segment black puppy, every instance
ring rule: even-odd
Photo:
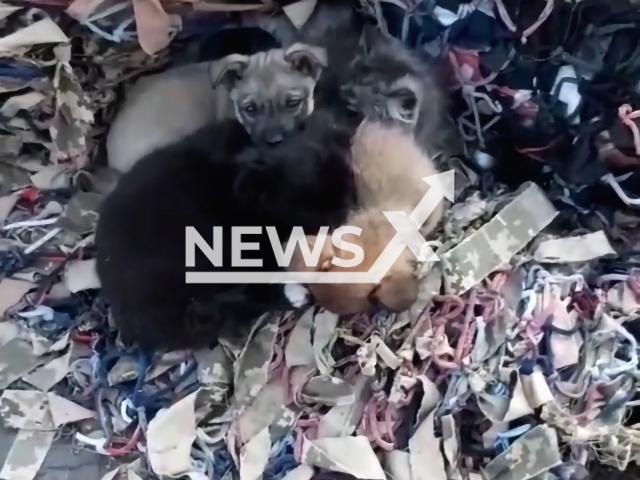
[[[192,226],[211,245],[214,226],[223,226],[223,267],[215,268],[205,255],[196,249],[195,271],[274,271],[278,267],[267,233],[242,236],[242,242],[259,243],[258,251],[242,251],[242,258],[262,258],[262,267],[231,268],[231,226],[274,226],[282,242],[286,242],[293,226],[303,226],[305,233],[316,232],[322,226],[337,227],[344,222],[354,199],[353,177],[349,157],[351,133],[335,127],[330,117],[319,112],[313,114],[307,127],[278,146],[266,148],[252,146],[243,127],[235,120],[206,127],[178,143],[149,154],[124,175],[115,189],[103,204],[96,235],[98,273],[106,299],[110,302],[113,316],[125,342],[134,342],[146,349],[172,349],[195,348],[214,345],[220,332],[234,326],[246,326],[251,320],[268,311],[289,308],[281,285],[253,284],[186,284],[185,229]]]

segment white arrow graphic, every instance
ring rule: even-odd
[[[398,232],[390,242],[367,273],[371,276],[373,283],[379,283],[401,254],[405,247],[409,247],[419,260],[437,261],[438,258],[433,250],[427,243],[418,230],[434,211],[444,197],[453,202],[454,194],[454,170],[422,179],[430,185],[430,189],[407,218],[406,212],[383,212]],[[400,223],[403,216],[405,220]]]

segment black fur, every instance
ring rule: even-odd
[[[110,302],[113,316],[125,342],[134,342],[147,349],[172,349],[195,348],[213,345],[222,331],[234,327],[245,327],[251,320],[268,311],[289,308],[280,285],[185,284],[185,227],[194,226],[203,238],[211,243],[213,226],[223,226],[223,266],[218,271],[241,270],[230,267],[231,251],[231,226],[275,226],[282,241],[286,241],[293,226],[304,226],[306,233],[314,233],[322,226],[337,227],[343,223],[352,204],[354,193],[352,171],[349,162],[350,134],[336,128],[319,113],[309,117],[313,127],[298,132],[279,145],[269,148],[253,147],[244,129],[236,120],[207,127],[174,145],[156,151],[141,160],[121,180],[114,191],[103,204],[96,235],[98,273],[106,299]],[[262,235],[243,235],[243,242],[259,242],[259,252],[243,251],[243,258],[263,258],[263,270],[277,270],[277,265],[266,232]],[[197,250],[195,271],[214,271],[214,266]]]
[[[212,34],[205,39],[200,47],[199,62],[210,61],[215,61],[232,54],[240,54],[249,56],[256,53],[282,47],[273,35],[262,29],[257,27],[235,27],[221,30]]]

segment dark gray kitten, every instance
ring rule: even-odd
[[[439,153],[449,154],[455,150],[457,133],[451,125],[447,112],[446,94],[434,75],[434,67],[420,58],[408,49],[398,40],[382,33],[373,27],[365,27],[357,54],[350,65],[350,79],[341,86],[341,94],[350,109],[358,112],[367,117],[382,121],[389,121],[414,131],[417,142],[431,157]]]
[[[381,32],[378,27],[368,24],[366,19],[357,11],[354,1],[342,1],[320,0],[310,18],[300,30],[296,30],[284,14],[270,17],[257,16],[252,20],[271,33],[284,45],[294,42],[302,42],[323,47],[327,51],[328,66],[323,71],[315,90],[316,103],[339,113],[350,111],[358,117],[366,117],[396,123],[414,131],[419,144],[431,157],[443,151],[446,156],[458,151],[459,135],[447,115],[446,94],[434,77],[433,67],[411,51],[398,40]]]

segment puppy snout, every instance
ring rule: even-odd
[[[282,142],[286,128],[282,125],[277,122],[273,121],[269,121],[262,125],[258,134],[262,139],[265,144],[272,145],[276,145]]]

